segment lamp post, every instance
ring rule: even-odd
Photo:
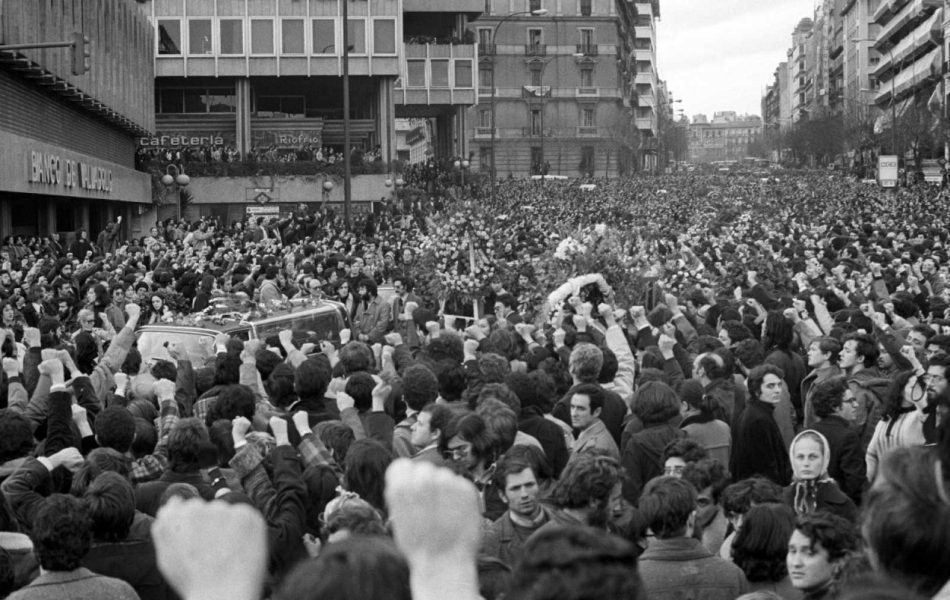
[[[465,172],[470,166],[470,160],[455,160],[454,163],[454,167],[459,171],[460,175],[460,183],[463,188],[465,185]]]
[[[322,194],[323,200],[322,207],[325,208],[327,203],[329,199],[330,194],[334,186],[333,182],[329,180],[325,180],[322,185]]]
[[[166,167],[166,173],[161,178],[161,182],[169,192],[174,188],[178,195],[177,203],[177,220],[181,221],[182,215],[182,196],[185,192],[185,188],[190,184],[190,177],[184,171],[183,166],[178,166],[171,164]]]
[[[491,199],[493,204],[496,196],[496,150],[495,146],[496,134],[496,89],[495,70],[493,65],[492,71],[490,108],[491,116],[491,132],[490,147],[491,153],[490,162],[491,188]],[[492,30],[490,41],[493,52],[497,53],[497,48],[495,42],[497,32],[501,25],[513,17],[526,15],[539,16],[543,16],[547,14],[547,9],[538,9],[531,11],[524,11],[512,13],[502,18],[495,26]]]
[[[341,0],[343,28],[342,36],[343,48],[343,100],[344,122],[344,219],[348,231],[351,224],[351,160],[350,135],[350,106],[349,57],[348,8],[348,0]]]

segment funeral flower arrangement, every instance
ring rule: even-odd
[[[493,258],[497,248],[489,233],[490,229],[485,220],[485,215],[473,202],[465,202],[454,206],[452,210],[429,220],[429,233],[422,242],[420,272],[428,274],[428,290],[435,297],[443,299],[472,301],[481,298],[489,289],[489,284],[498,269]]]

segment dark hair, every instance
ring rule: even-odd
[[[95,433],[98,444],[103,447],[108,447],[124,453],[130,451],[136,430],[134,418],[126,408],[121,406],[110,406],[99,413],[95,420]]]
[[[619,363],[616,354],[608,348],[603,348],[603,364],[599,375],[597,379],[597,383],[606,384],[612,382],[616,377],[617,372],[619,368]]]
[[[123,541],[128,537],[135,515],[135,496],[131,483],[124,477],[114,472],[104,472],[92,481],[83,497],[89,509],[93,538],[100,541],[111,542]]]
[[[201,460],[210,445],[210,440],[207,429],[203,423],[196,417],[182,418],[173,426],[168,436],[168,467],[172,472],[187,473],[197,472],[201,467]]]
[[[71,571],[79,567],[81,559],[88,553],[92,543],[91,520],[85,503],[78,498],[64,494],[54,494],[41,501],[34,518],[31,538],[34,544],[34,550],[42,568],[49,571]]]
[[[906,447],[895,449],[884,458],[878,478],[867,495],[863,517],[864,538],[878,560],[878,569],[918,593],[928,597],[935,595],[947,581],[947,566],[950,562],[950,503],[946,500],[950,491],[944,478],[939,476],[939,463],[935,453],[924,447]]]
[[[836,364],[842,347],[841,343],[837,339],[830,337],[819,337],[814,339],[810,342],[809,346],[817,344],[820,351],[825,354],[830,354],[829,359],[832,364]]]
[[[808,539],[812,550],[818,544],[828,552],[829,562],[834,562],[844,557],[850,552],[858,548],[859,536],[853,524],[842,517],[823,511],[819,511],[812,513],[799,515],[796,520],[794,529],[799,532]]]
[[[520,399],[505,383],[487,383],[482,386],[479,392],[475,403],[476,407],[486,400],[492,399],[500,401],[513,410],[517,416],[521,411],[521,404]]]
[[[491,438],[495,456],[498,456],[508,451],[514,444],[518,430],[518,415],[508,406],[496,399],[489,398],[482,401],[476,409],[476,413],[484,420]]]
[[[419,411],[428,404],[434,402],[438,396],[438,381],[433,372],[426,366],[419,364],[408,367],[402,375],[403,390],[403,398],[406,404],[411,410]]]
[[[690,515],[696,510],[697,493],[694,487],[688,482],[676,477],[663,476],[651,479],[644,488],[639,500],[639,509],[646,523],[658,539],[665,539],[684,535]]]
[[[585,383],[575,387],[572,392],[572,396],[577,395],[584,395],[588,396],[590,405],[590,413],[603,408],[606,394],[603,389],[599,385],[591,383]]]
[[[369,278],[363,278],[357,283],[357,288],[361,287],[365,287],[367,292],[370,296],[375,297],[378,295],[378,288],[376,283],[373,279]]]
[[[131,460],[124,454],[112,448],[100,447],[93,450],[88,454],[85,460],[78,470],[72,477],[70,492],[76,496],[82,496],[94,480],[104,473],[113,471],[123,477],[129,477],[131,469]]]
[[[892,420],[898,418],[901,413],[901,409],[903,402],[904,389],[911,378],[916,376],[913,371],[908,370],[906,371],[901,371],[891,376],[891,382],[888,388],[887,395],[884,400],[882,409],[884,420]],[[921,378],[917,378],[917,385],[922,388],[922,393],[926,388],[926,384]]]
[[[0,411],[0,464],[15,459],[27,456],[33,451],[35,444],[31,423],[26,417],[12,409],[6,408]]]
[[[138,458],[153,453],[158,441],[157,431],[154,426],[146,419],[139,417],[134,417],[135,429],[135,436],[132,442],[130,449],[134,457]]]
[[[367,371],[373,366],[374,362],[373,353],[369,346],[362,342],[356,340],[349,342],[340,349],[339,356],[339,360],[345,374],[348,375],[362,371]]]
[[[210,427],[213,422],[220,419],[231,421],[237,417],[242,416],[252,421],[256,411],[256,398],[254,393],[249,387],[239,384],[231,384],[220,390],[217,397],[205,417],[205,424]]]
[[[478,368],[481,375],[481,381],[484,383],[503,383],[511,371],[510,361],[502,355],[492,352],[485,352],[478,359]]]
[[[372,393],[376,383],[372,376],[368,373],[364,372],[358,372],[350,375],[345,385],[345,393],[352,397],[354,401],[354,406],[358,413],[364,413],[371,410],[372,406]]]
[[[240,372],[241,360],[239,355],[227,353],[217,355],[215,362],[214,379],[214,385],[221,385],[238,384],[240,380]],[[171,381],[175,380],[173,375]]]
[[[754,477],[742,480],[727,486],[724,490],[722,496],[722,506],[724,513],[727,517],[731,515],[745,515],[753,504],[782,502],[782,488],[775,483],[763,477]]]
[[[813,388],[812,403],[815,415],[823,419],[833,414],[841,407],[845,393],[848,389],[848,384],[846,376],[836,376],[814,384]]]
[[[331,371],[327,360],[318,358],[320,355],[309,357],[298,366],[295,373],[295,390],[300,397],[314,397],[322,399],[325,395],[331,379]]]
[[[868,369],[875,366],[880,355],[880,351],[877,342],[869,335],[856,333],[852,333],[845,336],[842,340],[842,347],[849,342],[855,342],[856,354],[863,358],[863,366]]]
[[[458,436],[465,441],[472,444],[472,454],[477,460],[484,461],[486,468],[494,461],[494,439],[481,415],[473,413],[465,413],[451,419],[444,430],[439,442],[439,451],[445,453],[448,449],[448,441],[453,437]]]
[[[363,600],[371,598],[385,598],[389,600],[412,600],[409,582],[409,569],[406,560],[390,539],[380,536],[369,536],[355,535],[324,547],[317,560],[302,561],[284,580],[275,596],[275,600]]]
[[[506,599],[511,600],[573,600],[606,599],[645,600],[646,594],[637,571],[637,551],[632,543],[589,527],[563,527],[543,530],[530,537],[524,548],[523,558],[514,571]]]
[[[293,367],[285,363],[279,363],[272,369],[264,382],[264,388],[273,404],[280,408],[287,408],[299,399],[294,389],[295,372]],[[276,357],[272,352],[268,353]]]
[[[640,386],[636,393],[636,398],[633,404],[633,413],[643,422],[644,426],[656,425],[668,421],[680,413],[681,402],[671,387],[662,382],[650,381]]]
[[[703,458],[693,462],[689,462],[682,471],[682,478],[692,484],[699,493],[706,488],[711,486],[712,499],[715,504],[719,504],[724,490],[729,485],[731,478],[726,466],[714,458]]]
[[[399,274],[393,278],[393,284],[397,281],[402,282],[403,287],[407,292],[411,292],[414,288],[415,284],[414,280],[411,276],[403,274]]]
[[[764,350],[761,342],[754,338],[749,338],[735,344],[731,348],[732,354],[737,362],[747,369],[750,369],[764,363],[765,355]]]
[[[663,450],[662,457],[663,462],[672,457],[677,457],[682,458],[685,463],[693,463],[708,457],[708,453],[705,447],[701,445],[694,440],[689,438],[684,437],[682,438],[677,438],[669,442]]]
[[[338,464],[342,464],[346,457],[350,447],[356,439],[353,431],[351,428],[340,422],[331,421],[324,424],[320,430],[320,438],[326,447],[332,451],[334,455],[334,459]]]
[[[467,387],[467,375],[463,366],[453,361],[451,365],[440,370],[438,374],[438,395],[448,402],[452,402],[460,400]]]
[[[762,338],[763,349],[766,354],[776,350],[788,353],[794,338],[794,330],[792,322],[788,319],[779,311],[769,311],[766,316],[764,332]]]
[[[735,537],[732,548],[732,561],[743,570],[749,582],[779,582],[787,576],[787,564],[788,542],[795,526],[795,514],[792,508],[782,503],[766,503],[751,507],[744,517],[741,527]]]
[[[765,376],[770,374],[774,375],[780,379],[784,380],[784,372],[777,366],[770,364],[762,364],[752,369],[749,373],[747,380],[747,386],[750,397],[754,400],[761,400],[761,387]]]
[[[386,510],[383,492],[385,475],[386,470],[393,459],[391,451],[378,441],[367,438],[355,441],[349,446],[343,463],[344,469],[343,481],[346,489],[355,493],[385,515]]]
[[[495,464],[495,468],[492,477],[492,481],[496,489],[503,494],[506,488],[508,476],[522,473],[525,469],[530,469],[537,480],[538,474],[536,469],[529,461],[517,456],[506,454],[501,456]]]
[[[751,331],[743,324],[739,321],[733,320],[726,320],[721,323],[720,328],[721,329],[725,330],[731,342],[735,344],[753,337]]]
[[[606,505],[613,488],[622,481],[623,472],[619,462],[611,457],[589,453],[581,453],[573,456],[562,472],[551,493],[551,498],[557,506],[564,508],[582,508],[590,506],[591,502]]]

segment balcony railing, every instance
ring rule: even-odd
[[[576,44],[576,53],[581,54],[585,56],[598,56],[598,46],[595,44]]]
[[[528,44],[524,46],[524,50],[525,56],[547,56],[546,48],[546,44],[535,43],[537,44]]]
[[[493,127],[476,127],[475,132],[475,139],[487,138],[491,138]],[[496,132],[496,138],[497,136],[497,130]]]
[[[579,126],[577,129],[577,137],[597,137],[600,133],[598,127],[594,126]]]
[[[599,96],[599,88],[595,87],[577,87],[576,90],[576,96],[589,97],[594,97]]]

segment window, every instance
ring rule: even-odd
[[[396,24],[395,20],[387,19],[377,19],[373,21],[374,31],[374,37],[373,48],[375,54],[396,54],[396,45],[395,38]]]
[[[580,169],[583,174],[593,174],[595,170],[595,151],[594,147],[586,146],[581,148],[581,158]]]
[[[530,72],[530,76],[531,84],[529,85],[536,86],[542,86],[542,69],[532,69]]]
[[[156,110],[160,113],[180,113],[184,112],[184,108],[182,96],[182,89],[162,89],[157,91],[157,103]]]
[[[539,28],[529,28],[527,31],[527,44],[533,48],[539,46],[543,43],[543,30]]]
[[[594,34],[596,30],[588,28],[578,30],[580,41],[580,45],[584,48],[590,48],[595,46],[595,39]]]
[[[271,19],[251,19],[251,55],[270,55],[274,54],[274,21]]]
[[[206,90],[199,88],[189,88],[182,91],[184,99],[184,113],[203,113],[207,112],[205,102]]]
[[[285,118],[300,118],[304,116],[305,112],[305,104],[303,96],[259,96],[257,99],[255,116],[260,117]]]
[[[492,39],[492,29],[483,27],[478,29],[478,42],[480,46],[484,48],[491,44]]]
[[[233,89],[225,88],[212,88],[207,90],[204,103],[208,112],[218,112],[231,113],[236,112],[236,96]]]
[[[426,87],[426,75],[425,70],[426,64],[424,60],[409,60],[407,63],[407,87]]]
[[[335,54],[335,24],[334,20],[328,19],[314,19],[312,22],[312,54]]]
[[[436,60],[432,59],[430,63],[431,73],[431,87],[445,88],[449,87],[449,60]]]
[[[160,19],[158,22],[158,55],[182,55],[181,21],[177,20]]]
[[[479,65],[479,87],[487,89],[493,87],[493,69],[489,66]]]
[[[532,11],[540,10],[542,8],[542,4],[541,0],[529,0],[529,10]]]
[[[584,127],[591,127],[595,126],[595,110],[592,108],[582,108],[581,125]]]
[[[490,170],[491,168],[491,147],[483,147],[485,146],[479,148],[479,169]]]
[[[220,53],[224,55],[239,55],[244,53],[243,46],[243,20],[239,19],[220,19],[219,25]]]
[[[189,48],[188,50],[190,55],[198,55],[211,54],[213,50],[212,41],[212,27],[210,19],[194,19],[189,21]]]
[[[580,71],[580,87],[593,87],[593,69],[587,68],[582,68]]]
[[[351,52],[355,54],[366,54],[366,42],[365,21],[362,19],[348,19],[348,43],[352,48]]]
[[[491,110],[487,108],[483,109],[479,109],[479,114],[478,127],[483,128],[491,128]]]
[[[281,46],[283,54],[305,54],[304,20],[300,19],[285,19],[281,21]]]
[[[464,88],[469,88],[473,87],[472,65],[472,61],[468,60],[455,60],[455,87]]]
[[[540,108],[536,109],[531,109],[530,114],[530,135],[540,135],[542,126],[541,127],[542,112]]]
[[[580,0],[580,16],[592,16],[592,0]]]
[[[543,149],[540,147],[531,147],[532,174],[540,174],[544,167],[544,158]]]

